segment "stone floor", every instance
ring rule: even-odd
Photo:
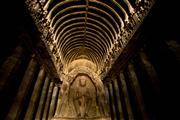
[[[55,117],[50,120],[111,120],[111,118],[109,117],[100,117],[86,118],[69,118],[65,117],[67,118]]]

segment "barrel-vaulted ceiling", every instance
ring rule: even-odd
[[[42,14],[38,16],[38,11],[35,16],[41,18],[43,22],[42,23],[46,23],[49,30],[51,34],[51,41],[54,46],[52,47],[56,48],[56,55],[58,54],[61,62],[65,65],[69,65],[72,61],[83,58],[93,62],[97,67],[98,69],[102,69],[102,66],[104,66],[106,60],[111,52],[112,52],[113,48],[117,42],[120,44],[118,40],[120,39],[125,30],[124,29],[125,25],[129,22],[129,16],[132,16],[135,12],[133,7],[134,7],[136,3],[141,0],[38,0],[27,0],[27,3],[32,7],[31,11],[36,11],[40,10],[39,14]],[[43,21],[44,19],[46,22]]]
[[[125,13],[125,5],[123,9],[122,5],[125,3],[121,0],[115,1],[116,0],[109,1],[111,0],[56,0],[50,1],[46,4],[45,8],[48,12],[47,18],[50,22],[50,26],[54,34],[54,39],[61,54],[64,62],[69,63],[76,59],[83,57],[93,62],[97,65],[101,65],[104,61],[105,57],[115,40],[117,40],[120,33],[120,28],[124,26],[123,19],[124,19],[123,10]]]

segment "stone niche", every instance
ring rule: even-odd
[[[70,76],[66,79],[68,80],[63,81],[61,88],[60,96],[55,115],[52,119],[53,120],[70,120],[68,119],[75,120],[87,119],[92,120],[110,120],[108,106],[108,101],[106,100],[107,96],[106,97],[104,87],[102,81],[88,72],[88,74],[86,73],[79,73],[76,75],[68,75]]]

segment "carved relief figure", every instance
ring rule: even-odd
[[[65,107],[66,109],[68,105],[69,93],[69,83],[65,82],[62,84],[62,86],[60,92],[60,97],[62,97],[60,102],[58,106],[58,108],[56,112],[56,115],[60,116],[59,115],[63,116],[63,113],[62,111],[66,111]],[[60,114],[61,112],[62,114]]]
[[[73,96],[74,101],[74,105],[77,113],[77,117],[88,117],[88,112],[90,108],[92,101],[92,96],[90,94],[90,90],[88,89],[88,85],[86,83],[87,77],[83,76],[80,76],[77,83],[77,89],[75,91],[74,98]]]
[[[106,107],[107,103],[105,92],[104,86],[101,80],[96,79],[95,83],[96,91],[97,89],[97,94],[96,98],[98,107],[99,109],[99,113],[100,111],[101,116],[107,116],[107,111],[105,105]]]
[[[51,120],[59,120],[74,119],[72,120],[79,119],[93,119],[97,117],[100,118],[107,118],[107,120],[109,116],[107,114],[107,107],[106,109],[107,104],[104,87],[102,82],[99,78],[94,76],[90,76],[82,73],[77,75],[76,76],[65,80],[62,85],[61,88],[60,102],[58,103],[58,107],[55,114],[54,118]]]

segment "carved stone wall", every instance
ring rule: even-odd
[[[61,99],[58,105],[57,106],[56,112],[54,118],[51,120],[55,120],[74,119],[110,119],[108,112],[107,106],[107,102],[105,94],[104,86],[101,80],[91,72],[86,69],[86,70],[82,67],[75,70],[68,74],[66,78],[63,82],[61,89],[61,96],[60,94]]]

